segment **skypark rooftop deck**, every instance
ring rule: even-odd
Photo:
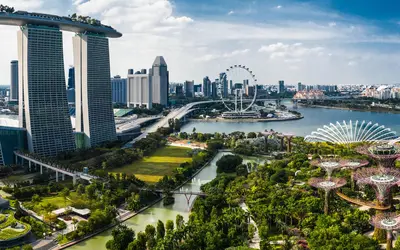
[[[103,34],[107,37],[113,38],[117,38],[122,36],[122,34],[114,29],[112,27],[96,23],[97,24],[91,24],[83,22],[73,20],[69,17],[62,17],[54,15],[45,14],[39,13],[31,13],[24,11],[17,11],[13,13],[0,12],[0,25],[4,25],[23,26],[28,24],[55,27],[57,27],[61,30],[79,33],[91,32],[94,33]]]

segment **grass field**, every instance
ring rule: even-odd
[[[133,174],[138,178],[146,182],[151,183],[157,182],[161,178],[166,175],[171,175],[174,169],[178,167],[182,163],[187,162],[191,162],[191,157],[187,154],[192,150],[187,148],[179,147],[166,146],[155,151],[152,155],[130,164],[113,170],[112,172],[116,173],[120,173]]]
[[[65,201],[64,198],[60,196],[44,197],[42,199],[39,203],[35,205],[30,201],[28,202],[24,202],[24,204],[28,207],[34,205],[34,207],[32,208],[36,213],[41,214],[45,214],[46,210],[46,208],[51,208],[51,210],[54,210],[68,206],[72,205],[72,200],[78,199],[79,197],[77,193],[72,191]]]

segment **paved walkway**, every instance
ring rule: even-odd
[[[256,224],[250,215],[250,223],[253,224],[256,230],[252,239],[250,240],[249,245],[250,248],[259,249],[260,249],[260,242],[261,240],[259,235],[258,228]],[[247,205],[244,202],[238,205],[246,212],[249,212]]]

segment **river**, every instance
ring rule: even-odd
[[[165,223],[167,219],[175,221],[176,215],[181,214],[187,221],[189,214],[189,208],[192,204],[194,196],[191,198],[189,206],[184,195],[174,195],[175,199],[175,203],[172,205],[164,206],[162,201],[158,202],[150,208],[123,223],[131,228],[136,232],[143,231],[148,224],[156,226],[158,219]],[[183,190],[194,191],[200,191],[200,186],[212,180],[216,177],[216,162],[224,155],[230,153],[218,153],[210,163],[194,178],[189,182],[183,186]],[[106,249],[106,242],[112,238],[111,234],[112,228],[96,236],[75,245],[67,249],[94,249],[98,250],[102,249]]]
[[[400,114],[380,112],[358,111],[334,109],[322,108],[316,108],[300,106],[296,111],[300,112],[304,117],[303,119],[291,121],[271,122],[220,122],[196,121],[192,121],[186,124],[182,127],[181,131],[191,133],[195,127],[197,132],[206,133],[212,133],[216,132],[225,133],[230,133],[235,131],[252,132],[260,132],[266,129],[272,129],[279,132],[294,134],[300,136],[305,136],[320,127],[333,123],[351,120],[354,121],[358,120],[361,121],[371,121],[392,129],[394,131],[400,132]],[[282,104],[293,110],[291,102],[286,102]]]

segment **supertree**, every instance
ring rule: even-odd
[[[392,231],[400,229],[400,217],[395,214],[397,213],[380,213],[382,214],[377,214],[371,218],[370,223],[376,228],[386,230],[387,235],[386,238],[387,242],[386,247],[387,250],[391,250],[392,248],[393,240],[393,236]]]
[[[354,178],[357,182],[358,185],[369,185],[373,187],[375,191],[378,202],[378,206],[381,205],[386,205],[387,201],[390,196],[390,190],[392,187],[400,184],[400,171],[396,169],[392,168],[365,168],[357,170],[354,174]]]
[[[400,147],[396,145],[386,144],[380,144],[376,145],[368,145],[362,146],[357,148],[356,151],[360,153],[368,156],[376,160],[377,161],[379,166],[384,168],[393,167],[394,165],[395,160],[400,157]]]
[[[351,186],[354,191],[354,171],[357,169],[367,166],[369,163],[369,161],[360,159],[343,159],[345,160],[341,160],[341,165],[344,166],[343,169],[350,169],[351,171]]]
[[[336,169],[339,169],[345,166],[340,160],[334,159],[318,159],[310,162],[311,165],[316,166],[322,168],[326,171],[328,176],[328,180],[331,179],[332,172]]]
[[[331,178],[327,180],[328,179],[322,178],[311,178],[309,181],[309,185],[310,185],[317,188],[322,189],[325,191],[324,210],[324,214],[328,215],[329,209],[329,201],[328,199],[330,191],[341,187],[345,185],[346,184],[346,180],[342,178]]]

